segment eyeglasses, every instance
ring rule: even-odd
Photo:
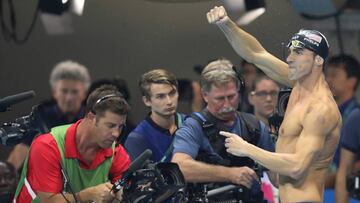
[[[253,91],[252,90],[251,95],[259,96],[257,97],[263,98],[267,98],[265,97],[270,96],[272,98],[274,98],[278,96],[279,92],[277,91],[268,91],[270,92],[266,91]]]

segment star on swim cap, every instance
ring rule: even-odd
[[[287,47],[304,48],[308,49],[312,51],[323,58],[324,60],[327,58],[329,50],[329,46],[328,42],[326,38],[323,34],[318,31],[314,30],[310,30],[302,29],[300,31],[293,36],[289,42]]]

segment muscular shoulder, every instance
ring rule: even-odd
[[[319,101],[310,103],[305,110],[305,113],[303,122],[303,126],[305,127],[309,127],[313,130],[319,129],[326,129],[330,131],[338,126],[341,122],[341,117],[338,109],[336,105],[329,101],[325,100],[321,100]]]

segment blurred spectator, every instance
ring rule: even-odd
[[[86,67],[74,61],[67,60],[56,64],[51,73],[49,81],[52,93],[52,98],[41,103],[33,108],[33,112],[37,115],[39,119],[37,124],[40,129],[39,132],[28,134],[24,137],[23,143],[18,144],[11,153],[8,158],[8,162],[14,165],[17,170],[20,168],[28,152],[30,145],[37,134],[43,134],[49,132],[52,127],[72,123],[83,117],[85,111],[83,103],[86,97],[87,90],[91,81],[90,76]]]
[[[341,54],[332,57],[328,59],[325,70],[325,76],[328,83],[336,101],[338,105],[340,112],[342,116],[342,120],[343,124],[346,123],[350,114],[358,105],[358,104],[355,98],[355,91],[359,82],[360,76],[360,66],[358,61],[351,55]],[[326,182],[326,188],[334,188],[336,172],[339,165],[340,159],[340,144],[337,149],[333,159],[333,163],[329,169],[329,173]],[[341,132],[341,137],[345,135]]]
[[[253,82],[257,76],[258,75],[262,73],[262,71],[253,64],[250,63],[244,60],[241,63],[241,67],[240,67],[243,79],[244,79],[245,87],[245,91],[242,91],[241,93],[240,108],[239,110],[243,112],[252,113],[254,113],[254,109],[252,105],[250,104],[248,99],[248,95],[251,91]]]
[[[250,104],[254,107],[254,113],[257,119],[261,120],[268,128],[269,126],[268,118],[273,114],[277,104],[280,88],[278,84],[267,76],[263,74],[258,74],[254,79],[251,86],[251,90],[248,95],[248,100]],[[264,199],[271,203],[278,201],[278,189],[272,185],[268,176],[264,171],[261,181],[262,181],[262,188],[264,195]],[[276,174],[270,173],[272,175],[271,180],[277,180]],[[273,183],[277,186],[277,182]]]
[[[204,102],[201,95],[201,90],[199,82],[194,80],[184,79],[178,79],[178,84],[179,90],[178,88],[179,96],[179,111],[189,114],[193,112],[195,112],[199,111],[203,108],[204,104]],[[184,104],[184,108],[180,108],[183,106]]]
[[[336,199],[336,203],[345,203],[349,202],[349,193],[346,188],[347,182],[347,177],[351,174],[355,174],[359,175],[360,168],[359,166],[359,162],[355,163],[357,159],[360,152],[360,129],[359,125],[360,117],[360,108],[357,108],[351,112],[347,120],[344,124],[342,131],[342,137],[340,142],[341,152],[340,162],[336,176],[335,195]],[[355,185],[352,186],[355,187]],[[356,189],[359,190],[359,188]]]
[[[254,107],[254,113],[257,118],[262,121],[268,126],[269,126],[268,119],[274,112],[277,103],[279,91],[280,89],[278,84],[267,76],[265,75],[259,75],[254,79],[251,90],[248,95],[248,99],[250,104]]]

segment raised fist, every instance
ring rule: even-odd
[[[216,6],[208,12],[207,15],[208,22],[212,24],[220,24],[225,22],[229,19],[226,12],[225,8],[222,6],[218,7]]]

